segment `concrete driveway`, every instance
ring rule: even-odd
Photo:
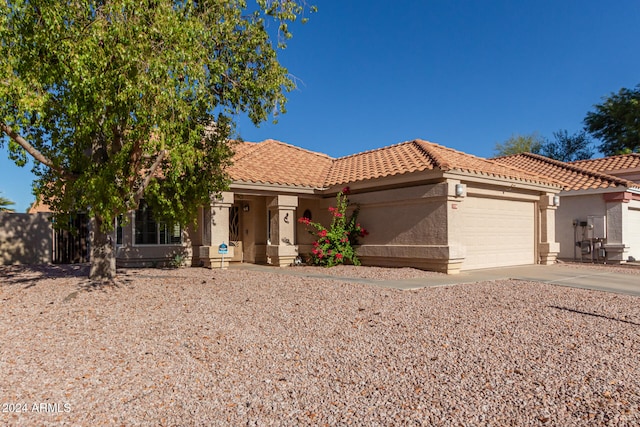
[[[406,290],[418,289],[422,288],[507,279],[525,280],[557,285],[640,296],[640,273],[632,272],[618,272],[605,268],[594,268],[588,265],[581,266],[577,264],[531,265],[467,271],[454,275],[436,275],[419,278],[399,280],[380,280],[343,277],[307,271],[303,268],[278,268],[269,266],[249,264],[242,264],[231,268],[241,268],[257,271],[267,271],[272,273],[364,283],[376,286]],[[639,264],[638,266],[626,268],[640,268]]]
[[[455,275],[446,275],[417,279],[389,282],[379,282],[378,285],[393,287],[401,289],[414,289],[432,286],[442,286],[465,283],[506,279],[512,279],[532,281],[563,286],[611,292],[640,296],[640,274],[609,271],[605,268],[601,269],[588,268],[590,266],[555,264],[553,265],[531,265],[468,271]]]

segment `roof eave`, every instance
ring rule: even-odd
[[[548,192],[554,193],[558,193],[563,190],[560,185],[552,183],[545,183],[532,180],[526,180],[483,173],[457,170],[449,170],[442,175],[446,178],[457,179],[485,184],[504,186],[507,185],[512,188],[514,187],[529,190]]]
[[[560,196],[576,196],[587,195],[606,194],[611,193],[630,192],[640,194],[640,189],[621,186],[615,186],[617,187],[596,188],[573,190],[563,190],[560,194]]]
[[[255,182],[250,181],[234,180],[230,185],[230,190],[240,192],[244,194],[249,194],[262,195],[274,193],[282,194],[283,193],[290,193],[310,195],[315,195],[320,193],[324,189],[318,187],[295,185],[291,185]]]

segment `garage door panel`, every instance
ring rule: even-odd
[[[535,263],[535,204],[531,202],[515,201],[471,197],[464,201],[464,228],[465,243],[467,255],[463,265],[463,269],[471,269],[530,264]]]
[[[640,260],[640,208],[630,208],[628,214],[628,224],[627,229],[628,231],[625,237],[625,243],[630,246],[628,254],[637,260]]]

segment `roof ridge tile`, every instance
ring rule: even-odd
[[[428,141],[420,139],[416,139],[410,142],[415,144],[419,149],[422,152],[441,170],[444,171],[450,170],[451,168],[450,164],[438,153],[433,150],[432,147],[435,146],[442,148],[448,148],[438,144]]]

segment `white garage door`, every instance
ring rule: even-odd
[[[627,234],[625,237],[625,243],[630,246],[628,254],[637,260],[640,260],[640,209],[630,208],[628,214],[627,221],[628,219]]]
[[[535,263],[535,204],[530,202],[490,199],[486,198],[468,197],[464,202],[464,231],[466,251],[467,255],[462,268],[466,270],[473,269],[530,264]]]

